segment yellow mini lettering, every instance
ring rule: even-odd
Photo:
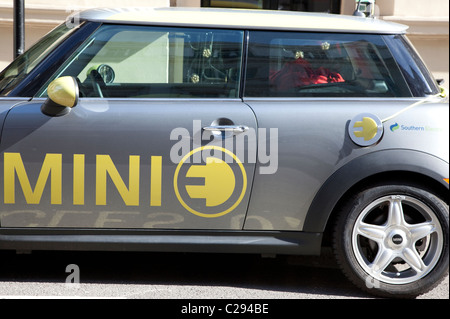
[[[140,156],[129,156],[129,187],[126,186],[115,165],[109,155],[97,155],[96,172],[96,205],[107,205],[107,176],[109,175],[113,183],[118,191],[124,202],[128,206],[139,206],[140,160]]]
[[[49,177],[50,175],[51,199],[51,204],[62,204],[62,154],[46,154],[45,158],[38,177],[34,190],[33,190],[24,166],[21,155],[18,153],[4,153],[4,200],[5,204],[15,204],[15,180],[16,173],[25,198],[25,199],[28,204],[39,204]]]
[[[152,156],[151,159],[151,184],[150,205],[153,206],[161,206],[161,200],[162,178],[162,157],[160,156]]]
[[[73,205],[85,205],[85,155],[81,154],[74,154],[73,172],[74,176],[73,177]]]

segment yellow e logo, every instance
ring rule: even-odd
[[[241,202],[245,194],[247,187],[247,176],[243,164],[234,153],[224,148],[216,146],[203,146],[192,151],[181,160],[176,169],[174,177],[174,188],[177,198],[183,207],[190,212],[200,217],[211,218],[219,217],[227,214],[234,210]],[[205,163],[200,165],[188,164],[191,157],[198,152],[208,151],[206,150],[212,150],[223,154],[233,160],[239,169],[237,170],[242,180],[242,184],[236,182],[236,174],[228,162],[216,157],[207,157]],[[200,178],[204,181],[199,185],[185,185],[185,191],[182,196],[180,184],[180,173],[182,169],[186,165],[190,166],[184,174],[185,178]],[[194,209],[185,202],[193,199],[205,199],[205,211],[200,211],[200,209]],[[236,191],[237,184],[242,188],[236,200],[229,204],[227,202]],[[220,211],[210,212],[204,212],[210,207],[218,207]]]
[[[378,143],[382,139],[384,130],[382,121],[376,116],[372,114],[367,113],[363,113],[356,116],[350,121],[348,129],[348,133],[351,140],[357,145],[362,147],[366,147],[374,145]]]

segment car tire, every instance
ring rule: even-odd
[[[362,289],[376,296],[392,298],[414,298],[436,287],[445,277],[448,273],[449,255],[449,206],[432,193],[423,189],[398,183],[398,185],[380,185],[365,189],[354,196],[343,205],[336,222],[333,237],[333,249],[338,264],[346,276],[355,284]]]

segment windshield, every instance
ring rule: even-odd
[[[0,73],[0,96],[5,96],[17,85],[55,48],[59,45],[74,28],[70,28],[63,23],[45,36],[28,50],[11,63],[7,68]]]

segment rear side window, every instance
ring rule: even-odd
[[[82,45],[51,79],[63,76],[73,76],[79,82],[81,97],[122,98],[234,98],[239,96],[241,61],[242,57],[243,31],[175,28],[141,26],[103,25]],[[40,96],[46,96],[43,91]]]
[[[393,55],[394,55],[405,78],[408,83],[413,95],[417,97],[422,97],[427,95],[436,94],[440,91],[434,78],[428,70],[419,56],[405,36],[401,35],[392,35],[383,37],[389,46]]]
[[[250,32],[248,64],[245,93],[247,97],[396,97],[410,97],[411,93],[403,76],[389,49],[381,36],[360,34],[265,32]]]

